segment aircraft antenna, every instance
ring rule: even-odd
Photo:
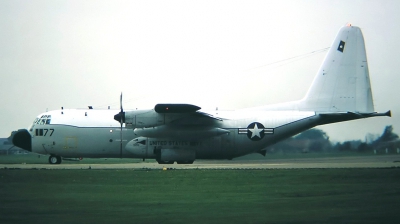
[[[320,53],[327,51],[331,47],[328,47],[316,50],[315,50],[311,52],[299,55],[284,59],[273,62],[263,65],[248,69],[244,71],[249,71],[266,67],[272,65],[278,64],[277,68],[278,67],[279,67],[295,61],[309,57],[317,54]]]

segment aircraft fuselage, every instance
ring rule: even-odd
[[[135,117],[136,122],[125,125],[121,129],[119,122],[115,121],[112,116],[119,112],[115,110],[59,110],[47,112],[39,115],[28,131],[31,138],[31,146],[29,150],[35,153],[53,155],[68,158],[88,157],[93,158],[152,158],[164,161],[192,161],[196,159],[230,159],[254,152],[258,152],[271,144],[307,129],[316,125],[318,120],[315,112],[283,111],[217,111],[206,113],[219,118],[200,126],[193,124],[194,128],[188,123],[186,129],[181,127],[175,129],[173,120],[174,114],[164,114],[161,119],[153,110],[139,111],[126,111]],[[145,122],[155,121],[157,125],[151,124],[146,128]],[[121,131],[122,129],[122,149],[121,146]],[[190,112],[187,119],[190,119]],[[290,129],[289,133],[286,129]]]

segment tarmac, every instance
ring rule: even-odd
[[[355,168],[400,168],[400,155],[397,154],[393,155],[359,156],[315,158],[289,159],[248,160],[200,160],[196,161],[192,164],[159,164],[155,162],[105,164],[90,164],[86,163],[68,164],[60,164],[56,165],[46,164],[0,164],[0,169],[85,169],[152,169],[156,170],[183,169],[332,169]]]

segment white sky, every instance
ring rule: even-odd
[[[329,47],[340,28],[349,22],[361,28],[365,39],[376,112],[384,112],[391,108],[393,118],[375,118],[321,126],[333,140],[363,139],[367,133],[381,133],[386,125],[394,125],[394,131],[400,133],[399,119],[396,115],[400,112],[397,89],[400,82],[398,64],[400,48],[400,1],[302,1],[298,0],[268,1],[204,1],[31,1],[1,0],[0,5],[0,87],[1,98],[0,137],[8,137],[11,131],[28,127],[38,114],[48,110],[63,108],[84,108],[89,105],[105,108],[109,104],[114,110],[118,108],[120,91],[124,93],[124,108],[151,108],[157,103],[193,103],[203,108],[236,109],[301,99],[309,87],[326,53],[318,53],[304,59],[288,63],[263,66],[270,63]]]

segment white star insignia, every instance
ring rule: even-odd
[[[252,132],[251,138],[256,137],[254,136],[259,136],[257,137],[261,138],[260,132],[264,130],[263,129],[259,129],[256,123],[253,129],[247,129],[251,132]]]

